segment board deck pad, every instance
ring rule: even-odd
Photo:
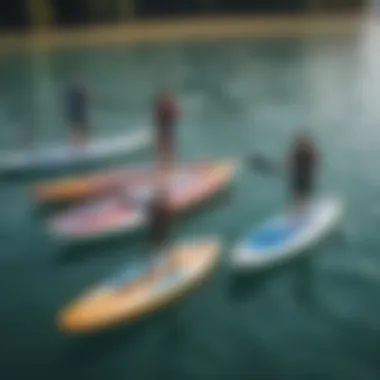
[[[111,287],[115,289],[122,288],[126,286],[139,279],[143,275],[147,273],[152,267],[154,265],[150,262],[145,262],[141,261],[129,266],[110,278],[106,283],[106,285]]]
[[[180,269],[170,271],[167,275],[165,275],[154,285],[152,289],[153,293],[153,296],[158,294],[167,292],[167,291],[178,286],[186,280],[187,276],[185,271]]]
[[[276,225],[263,227],[261,230],[259,230],[248,239],[248,245],[252,245],[256,246],[265,247],[282,244],[296,233],[299,228],[299,224],[292,222],[287,223],[279,223]]]
[[[307,228],[309,222],[312,217],[312,210],[305,210],[305,212],[299,215],[286,217],[277,220],[271,224],[268,224],[250,235],[246,244],[263,248],[281,245],[293,238],[305,228]]]
[[[136,260],[134,263],[129,263],[127,267],[123,269],[114,275],[106,282],[107,286],[117,289],[118,288],[122,288],[141,278],[143,275],[147,275],[155,266],[162,265],[166,257],[156,257],[154,258],[148,258]]]

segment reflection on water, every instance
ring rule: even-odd
[[[272,280],[277,278],[285,273],[292,278],[292,293],[299,304],[307,306],[313,303],[313,267],[315,264],[312,257],[308,257],[308,253],[303,257],[268,268],[256,268],[251,270],[248,268],[243,272],[232,272],[228,287],[229,293],[234,300],[238,302],[242,302],[255,296],[255,294],[263,290],[268,284]]]
[[[303,260],[295,265],[294,273],[295,297],[300,304],[306,307],[309,305],[313,304],[313,297],[314,293],[313,290],[313,263],[311,259],[309,260]]]

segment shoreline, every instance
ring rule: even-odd
[[[128,23],[74,28],[67,29],[57,28],[52,28],[39,31],[16,33],[0,34],[0,54],[5,54],[35,50],[48,50],[65,48],[94,46],[100,44],[110,44],[114,45],[142,43],[209,40],[222,38],[271,37],[281,36],[286,37],[309,36],[321,36],[346,35],[358,33],[364,25],[368,24],[368,18],[362,15],[319,15],[281,16],[199,17],[193,18],[166,20],[137,21]]]

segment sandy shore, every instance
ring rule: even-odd
[[[0,35],[0,52],[3,54],[31,49],[52,49],[56,48],[89,46],[99,44],[119,44],[164,41],[213,39],[253,36],[263,37],[282,36],[331,35],[357,33],[367,22],[365,17],[356,15],[332,16],[314,15],[316,16],[244,17],[213,18],[208,17],[161,21],[137,22],[108,26],[98,26],[65,30],[59,29],[54,29],[26,34],[18,34]]]

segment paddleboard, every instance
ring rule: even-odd
[[[110,138],[104,138],[100,140],[89,143],[82,147],[68,146],[59,146],[32,148],[28,150],[5,151],[0,154],[0,172],[12,172],[53,170],[59,168],[67,168],[86,163],[107,158],[115,155],[131,153],[145,147],[151,143],[151,136],[148,130],[137,130],[139,131],[129,132],[123,135]]]
[[[37,202],[50,204],[67,203],[88,199],[89,197],[99,195],[106,192],[112,186],[124,183],[126,187],[140,186],[142,185],[153,186],[154,175],[157,171],[154,166],[140,166],[126,167],[107,172],[102,172],[90,175],[77,177],[69,177],[57,180],[47,181],[38,184],[33,190],[33,195]],[[205,162],[201,163],[188,163],[176,165],[172,172],[172,176],[184,176],[191,172],[201,173],[213,171],[221,166],[225,166],[225,163],[217,162]]]
[[[66,211],[60,213],[48,220],[48,228],[52,236],[57,239],[74,242],[100,240],[121,234],[132,233],[146,226],[148,221],[145,209],[146,203],[153,188],[152,181],[146,181],[126,190],[124,197],[119,199],[107,197],[93,201],[83,205],[73,206]],[[212,170],[205,170],[177,172],[173,174],[169,183],[169,196],[170,208],[174,214],[182,212],[210,198],[227,186],[235,174],[236,166],[232,163],[215,165]]]
[[[304,209],[296,211],[289,211],[274,218],[263,225],[253,229],[244,237],[232,253],[232,265],[242,269],[246,268],[261,267],[281,262],[299,254],[320,240],[335,227],[342,213],[343,208],[342,204],[339,200],[331,198],[322,198],[310,202]]]
[[[208,240],[201,240],[176,246],[170,250],[166,257],[162,257],[161,267],[164,273],[155,278],[150,276],[152,267],[146,265],[136,269],[128,267],[99,286],[89,291],[62,310],[58,315],[57,322],[59,329],[63,332],[69,334],[82,333],[105,329],[119,324],[133,321],[168,304],[183,295],[210,273],[220,255],[220,246],[217,240],[212,239]],[[169,272],[165,266],[170,254],[173,267]]]

